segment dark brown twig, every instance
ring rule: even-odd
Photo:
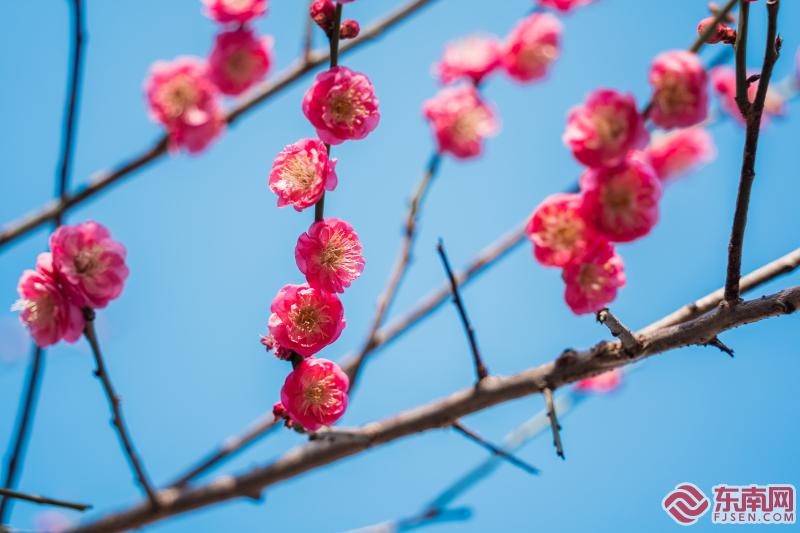
[[[596,317],[597,321],[606,326],[614,337],[619,338],[625,351],[629,352],[633,352],[639,343],[633,334],[607,307],[597,312]]]
[[[780,4],[779,0],[767,0],[768,26],[765,52],[758,89],[753,102],[748,104],[743,112],[746,123],[746,133],[740,180],[734,217],[728,249],[728,258],[725,288],[725,300],[728,305],[734,305],[739,299],[739,282],[741,271],[742,249],[752,187],[755,176],[755,164],[763,110],[774,65],[779,55],[781,40],[777,35],[777,17]],[[747,27],[746,18],[740,14],[740,23],[744,18],[743,35],[740,31],[737,41],[737,101],[741,110],[743,105],[739,100],[739,79],[746,85],[746,65],[740,62],[740,55],[745,57]],[[746,86],[742,97],[747,100]],[[743,8],[746,9],[747,2],[743,0]]]
[[[732,358],[734,357],[734,350],[729,347],[722,342],[719,338],[715,336],[709,341],[702,344],[705,346],[709,346],[717,348],[728,355]]]
[[[112,423],[115,428],[129,462],[139,484],[147,496],[153,509],[158,509],[158,500],[157,495],[146,473],[141,460],[137,454],[123,417],[120,398],[115,392],[102,357],[94,326],[94,311],[88,308],[84,310],[85,322],[84,334],[91,348],[96,364],[95,375],[101,382],[112,413]]]
[[[65,501],[32,494],[24,493],[9,489],[0,488],[0,496],[6,498],[22,500],[37,504],[66,508],[83,512],[92,508],[92,505]]]
[[[472,430],[464,426],[461,422],[457,420],[451,425],[455,430],[484,448],[493,454],[505,460],[511,464],[521,469],[527,473],[533,475],[538,475],[541,470],[523,461],[512,454],[495,445],[488,441]]]
[[[550,421],[551,429],[553,437],[553,443],[555,447],[557,455],[563,460],[565,457],[560,433],[561,427],[558,421],[556,411],[554,405],[552,391],[550,387],[546,387],[542,390],[546,403],[546,407],[547,415]]]
[[[740,7],[737,34],[735,45],[736,87],[735,101],[742,116],[746,118],[749,114],[750,104],[748,93],[747,72],[747,42],[749,23],[749,10],[750,6],[748,0],[739,0]]]
[[[457,281],[451,267],[446,253],[444,247],[443,241],[440,239],[437,246],[437,250],[439,254],[450,283],[454,303],[458,310],[459,315],[467,336],[473,356],[474,363],[478,384],[488,376],[488,371],[483,362],[477,344],[475,333],[467,314],[463,301],[460,295]]]

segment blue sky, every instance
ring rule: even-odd
[[[68,221],[100,220],[128,247],[131,276],[122,297],[99,315],[98,331],[134,437],[155,481],[165,483],[211,447],[272,407],[288,367],[265,353],[257,338],[265,331],[269,302],[282,285],[301,281],[293,260],[294,242],[311,215],[277,208],[266,183],[271,160],[284,145],[314,133],[299,109],[307,78],[246,117],[200,157],[171,156],[70,213]],[[741,328],[722,337],[738,354],[733,360],[713,349],[688,348],[647,361],[617,394],[588,401],[563,421],[566,462],[556,458],[547,435],[524,448],[520,456],[544,471],[537,479],[507,465],[457,503],[474,509],[471,521],[435,527],[442,533],[495,531],[678,530],[660,508],[662,497],[678,483],[689,480],[708,492],[715,483],[800,483],[796,376],[800,371],[795,315]],[[542,198],[572,183],[581,169],[560,142],[566,112],[592,89],[606,85],[647,98],[647,68],[656,53],[689,44],[706,2],[681,0],[665,3],[600,0],[566,19],[563,54],[546,82],[522,87],[498,76],[484,87],[503,121],[501,134],[487,143],[484,157],[470,162],[445,161],[425,206],[413,265],[392,312],[395,316],[444,280],[434,243],[444,237],[453,265],[462,265],[480,249],[522,220]],[[381,103],[382,123],[367,139],[337,147],[339,186],[326,202],[327,213],[351,221],[365,246],[366,270],[343,297],[348,324],[341,337],[324,355],[335,360],[360,344],[398,248],[405,202],[432,150],[431,137],[418,109],[438,89],[429,71],[447,40],[478,30],[504,35],[531,6],[530,0],[440,0],[391,33],[344,59],[344,64],[371,76]],[[149,527],[152,532],[340,531],[412,513],[460,473],[485,458],[486,452],[451,431],[438,431],[394,443],[271,488],[264,503],[233,502]],[[209,52],[215,29],[195,0],[88,1],[86,66],[73,184],[144,149],[160,132],[147,116],[140,86],[152,61]],[[729,121],[713,128],[719,159],[665,191],[661,222],[647,238],[620,248],[629,278],[613,309],[631,327],[640,327],[722,284],[744,132]],[[0,44],[9,50],[0,66],[0,100],[8,135],[0,147],[0,221],[12,220],[52,197],[67,68],[68,2],[11,2]],[[126,505],[139,497],[115,437],[85,341],[49,349],[41,400],[20,488],[90,503],[101,511]],[[537,266],[526,244],[463,291],[489,370],[506,374],[546,362],[566,347],[585,347],[607,336],[592,316],[574,317],[564,305],[558,271]],[[473,382],[469,351],[454,308],[447,306],[371,360],[342,425],[358,425],[434,399]],[[745,247],[745,271],[798,247],[796,210],[799,124],[797,103],[763,132]],[[0,445],[9,442],[29,348],[12,312],[0,310]],[[256,23],[261,32],[275,35],[276,71],[290,64],[300,47],[305,1],[273,0],[269,15]],[[0,309],[13,304],[18,276],[47,245],[44,228],[3,250],[0,265]],[[516,401],[468,418],[471,426],[495,440],[543,406],[539,396]],[[230,473],[269,461],[303,439],[281,431],[223,468]],[[776,78],[791,74],[800,38],[788,22],[800,20],[800,4],[783,2],[781,17],[785,53],[776,67]],[[368,23],[399,2],[356,1],[346,14]],[[752,67],[763,53],[764,10],[753,7]],[[41,509],[17,503],[11,524],[26,529]],[[771,292],[800,280],[794,273],[759,290]],[[706,518],[694,530],[714,529]]]

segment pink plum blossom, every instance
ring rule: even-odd
[[[305,275],[309,285],[314,288],[330,292],[342,293],[362,272],[365,264],[360,243],[357,235],[350,224],[340,219],[330,218],[313,223],[308,231],[300,236],[297,242],[295,256],[298,268]]]
[[[736,37],[736,31],[728,26],[723,22],[718,22],[714,30],[706,41],[708,44],[715,44],[720,42],[724,42],[727,44],[734,44]],[[701,20],[697,29],[698,35],[702,35],[708,26],[714,23],[716,17],[710,16]]]
[[[345,322],[342,304],[335,294],[323,290],[311,288],[307,283],[302,285],[286,285],[278,293],[272,303],[268,326],[271,334],[279,346],[292,350],[304,357],[311,356],[336,340],[345,326]]]
[[[514,79],[521,82],[528,82],[539,79],[545,76],[551,64],[558,58],[562,26],[556,17],[549,14],[532,14],[519,22],[506,40],[502,54],[502,64],[508,74]]]
[[[620,242],[629,242],[646,235],[658,221],[661,192],[661,185],[652,168],[640,157],[631,157],[618,167],[607,169],[599,168],[587,170],[580,179],[580,186],[583,193],[582,209],[585,217],[598,231],[611,241]]]
[[[562,278],[566,284],[565,295],[565,301],[575,314],[583,314],[595,312],[603,308],[616,298],[617,290],[625,285],[625,279],[624,266],[621,258],[615,251],[613,245],[603,240],[598,240],[589,252],[580,260],[567,265],[562,272]]]
[[[469,158],[481,155],[483,139],[496,133],[498,126],[493,110],[481,98],[474,86],[465,84],[454,87],[444,88],[433,98],[425,102],[422,113],[431,123],[440,152],[448,152],[458,158]]]
[[[619,369],[613,369],[594,376],[577,382],[574,387],[576,391],[583,392],[597,393],[604,394],[609,393],[619,388],[622,383],[623,375]]]
[[[81,309],[74,303],[70,301],[61,289],[57,280],[58,276],[53,265],[52,254],[42,252],[37,259],[36,270],[25,270],[20,278],[17,289],[20,299],[13,305],[12,310],[20,311],[20,319],[27,328],[38,346],[45,347],[55,344],[62,339],[73,343],[81,336],[84,326],[84,319]]]
[[[589,4],[594,0],[537,0],[538,4],[542,6],[554,9],[563,13],[567,13],[578,7],[581,7]]]
[[[236,30],[223,32],[217,35],[214,47],[208,59],[210,78],[221,92],[228,95],[238,95],[245,91],[264,78],[269,70],[272,63],[271,51],[272,43],[272,37],[257,37],[253,31],[245,26]]]
[[[348,377],[336,363],[323,358],[306,358],[287,377],[281,391],[281,407],[274,411],[289,418],[307,430],[315,431],[324,426],[331,425],[341,418],[347,408],[349,383]]]
[[[158,61],[153,65],[148,79],[145,84],[145,90],[152,118],[166,127],[169,132],[171,149],[184,148],[191,153],[197,153],[201,151],[225,129],[225,118],[218,101],[216,88],[209,78],[205,63],[196,58],[181,57],[171,62]]]
[[[236,23],[243,24],[266,13],[267,7],[267,0],[203,0],[206,15],[217,22],[225,24],[230,23]]]
[[[594,240],[602,238],[584,219],[581,209],[582,197],[578,194],[554,194],[545,199],[534,211],[526,226],[526,234],[533,244],[534,255],[538,262],[545,266],[553,266],[562,267],[579,259],[587,252]]]
[[[339,144],[347,140],[361,140],[377,127],[380,119],[378,100],[375,95],[373,86],[367,76],[344,67],[338,66],[318,74],[313,85],[305,94],[302,105],[303,113],[315,128],[320,139],[329,144]]]
[[[437,76],[443,84],[447,84],[463,79],[471,80],[475,84],[479,84],[485,76],[492,72],[500,65],[501,55],[501,45],[495,36],[475,34],[464,37],[450,43],[446,47],[441,61],[434,68]]]
[[[651,118],[656,125],[663,128],[686,127],[694,125],[706,119],[708,108],[707,79],[705,69],[696,54],[683,50],[663,52],[654,59],[649,75],[649,80],[653,88]]]
[[[278,207],[292,205],[298,212],[315,204],[322,196],[325,190],[333,191],[337,184],[337,176],[335,172],[336,158],[329,158],[325,145],[319,139],[303,139],[287,146],[278,154],[274,161],[269,177],[269,187],[278,197]]]
[[[658,177],[663,181],[684,174],[701,165],[712,161],[716,156],[716,149],[711,135],[704,129],[697,127],[693,127],[654,137],[651,143],[645,151],[646,157]]]
[[[563,135],[563,141],[572,151],[577,160],[590,167],[612,167],[622,162],[630,150],[643,147],[647,143],[648,134],[644,126],[644,122],[636,107],[635,99],[630,95],[625,95],[612,90],[600,89],[590,94],[585,103],[572,109],[568,116],[566,129]]]
[[[112,300],[117,298],[121,293],[129,273],[126,263],[126,248],[120,243],[112,239],[109,231],[104,226],[92,221],[76,225],[61,225],[51,236],[49,242],[53,258],[53,264],[59,275],[59,279],[70,299],[77,305],[82,307],[103,308]]]
[[[719,97],[721,106],[724,111],[742,124],[746,123],[736,104],[736,75],[733,68],[722,66],[712,69],[710,74],[712,85]],[[761,125],[766,125],[770,116],[783,116],[785,110],[784,99],[775,91],[770,86],[767,91]],[[750,84],[748,90],[748,100],[752,103],[757,92],[759,81]]]

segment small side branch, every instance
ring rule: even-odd
[[[718,348],[721,351],[727,354],[732,358],[734,357],[734,350],[729,347],[722,342],[718,337],[714,337],[709,341],[705,343],[704,342],[704,346],[709,346]]]
[[[607,326],[611,334],[615,337],[620,339],[624,351],[628,353],[633,353],[639,345],[639,342],[629,328],[626,327],[607,307],[597,312],[596,317],[597,321]]]
[[[86,322],[84,334],[91,347],[96,363],[95,375],[102,383],[112,414],[112,422],[117,432],[125,452],[139,484],[146,494],[153,508],[158,509],[158,501],[156,493],[135,450],[132,439],[126,426],[122,413],[121,402],[113,387],[103,359],[101,353],[94,326],[94,311],[88,308],[84,310]]]
[[[463,325],[471,347],[478,383],[488,376],[488,371],[483,362],[478,348],[474,330],[470,322],[462,299],[458,287],[458,283],[450,265],[448,258],[445,251],[443,242],[440,238],[437,249],[450,282],[454,302],[458,310]]]
[[[452,424],[452,428],[467,438],[478,444],[489,451],[493,454],[507,461],[515,466],[532,475],[537,475],[540,473],[539,469],[521,460],[515,456],[491,443],[475,432],[465,427],[459,420]]]
[[[66,508],[83,512],[92,508],[92,505],[87,504],[70,502],[37,495],[20,492],[10,489],[0,488],[0,495],[6,498],[17,499],[26,501],[37,504]]]
[[[550,421],[551,428],[553,435],[553,441],[557,455],[563,459],[565,459],[560,433],[561,427],[558,421],[553,399],[552,390],[548,387],[543,389],[543,393],[546,403],[546,408],[548,417]]]

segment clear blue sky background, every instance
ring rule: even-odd
[[[265,182],[272,159],[284,145],[314,133],[299,109],[309,79],[304,79],[241,121],[201,157],[171,156],[69,214],[69,222],[97,219],[128,247],[131,276],[122,297],[99,315],[100,336],[136,442],[155,481],[165,483],[211,447],[272,407],[288,369],[259,346],[272,297],[283,284],[301,281],[293,260],[294,242],[312,215],[278,208]],[[618,394],[590,401],[563,421],[567,461],[557,460],[547,435],[525,448],[520,456],[544,470],[538,479],[507,465],[458,503],[475,508],[471,522],[437,527],[442,533],[500,531],[679,530],[660,508],[661,498],[676,484],[690,480],[708,492],[714,483],[800,483],[797,377],[800,373],[796,318],[788,316],[724,334],[723,340],[737,351],[734,361],[714,349],[688,348],[649,360]],[[573,182],[581,169],[560,142],[566,111],[595,87],[610,86],[647,98],[647,67],[656,53],[689,44],[706,1],[652,2],[601,0],[566,19],[563,54],[546,83],[520,87],[498,75],[485,86],[504,127],[477,162],[445,161],[425,207],[415,260],[392,314],[397,315],[445,278],[435,251],[436,238],[443,237],[456,266],[524,218],[541,199]],[[348,324],[339,341],[322,355],[335,359],[360,344],[398,248],[405,201],[431,151],[431,137],[418,109],[437,90],[429,69],[447,40],[477,30],[504,35],[531,6],[530,0],[441,0],[377,42],[345,57],[344,63],[371,76],[381,101],[382,123],[366,140],[336,147],[340,184],[326,204],[328,214],[349,220],[361,235],[367,260],[365,273],[343,297]],[[436,431],[389,445],[268,489],[265,503],[233,502],[147,528],[158,533],[339,531],[411,513],[465,469],[486,458],[485,452],[451,431]],[[75,184],[147,147],[160,131],[147,117],[140,88],[151,62],[183,54],[206,55],[216,29],[195,0],[87,1],[87,56],[74,177]],[[621,247],[629,280],[613,307],[629,326],[640,327],[721,285],[744,132],[730,121],[712,130],[720,151],[716,163],[667,189],[660,223],[649,238]],[[68,2],[11,2],[4,8],[0,97],[6,137],[0,148],[0,220],[12,220],[52,197],[68,58]],[[20,488],[92,503],[101,511],[127,505],[139,497],[117,441],[85,342],[49,350],[41,400]],[[537,266],[526,244],[463,291],[490,370],[508,374],[550,360],[566,347],[586,347],[608,335],[592,316],[574,317],[564,305],[558,271]],[[454,309],[447,307],[372,359],[342,424],[358,425],[424,403],[473,383],[470,354]],[[775,122],[763,133],[743,266],[747,271],[798,246],[798,105],[789,106],[789,120]],[[30,348],[11,311],[0,311],[0,445],[9,441]],[[276,37],[277,70],[288,65],[299,51],[305,1],[273,0],[270,12],[256,27]],[[0,308],[13,304],[18,276],[45,248],[48,231],[42,229],[4,250],[0,262]],[[468,423],[495,440],[543,406],[538,395],[471,416]],[[266,462],[303,439],[281,431],[224,468],[231,473]],[[800,5],[786,0],[779,18],[786,41],[775,75],[781,79],[794,69]],[[401,1],[359,0],[345,9],[365,24]],[[763,51],[764,11],[760,1],[753,12],[753,67]],[[29,528],[39,508],[17,503],[12,525]],[[799,282],[796,274],[758,290],[765,293]],[[708,516],[694,530],[713,530]]]

